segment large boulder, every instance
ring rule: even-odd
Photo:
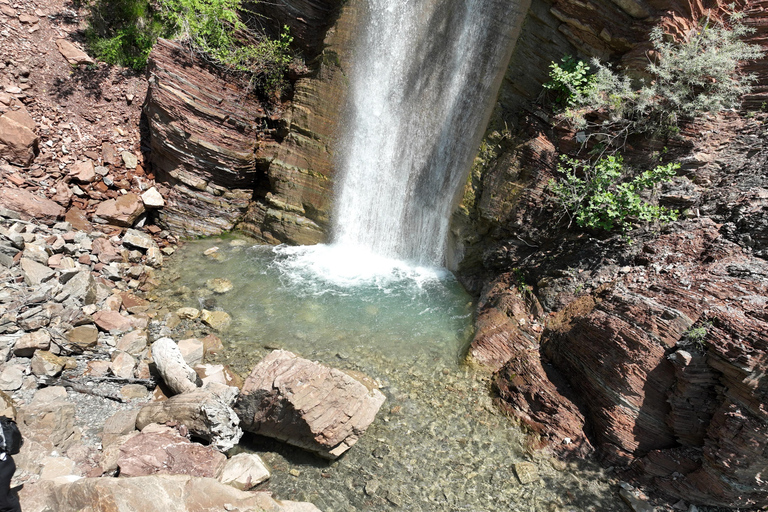
[[[236,445],[243,433],[239,426],[239,419],[231,407],[240,391],[236,388],[215,383],[211,383],[202,388],[171,397],[167,400],[158,402],[150,402],[141,409],[136,421],[136,428],[141,429],[152,423],[162,423],[173,422],[185,426],[192,435],[206,440],[213,446],[222,451],[227,451]]]
[[[386,397],[376,388],[370,389],[344,372],[301,358],[290,352],[279,350],[271,353],[255,366],[244,384],[242,393],[235,407],[244,430],[258,434],[279,439],[314,452],[327,459],[335,459],[355,444],[371,423]]]
[[[28,166],[33,162],[36,155],[39,151],[38,146],[39,140],[36,134],[29,128],[18,122],[7,115],[2,115],[0,118],[0,157],[4,158],[14,164],[22,166]]]
[[[277,512],[320,512],[317,508],[306,502],[276,501],[267,493],[242,491],[209,478],[194,477],[186,475],[154,475],[130,478],[86,478],[57,485],[51,482],[43,482],[25,485],[20,494],[22,510],[54,510],[58,512],[125,512],[148,511],[179,512],[231,510]]]

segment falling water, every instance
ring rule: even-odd
[[[519,3],[508,0],[369,0],[367,18],[355,55],[347,130],[340,156],[341,181],[338,193],[334,237],[336,243],[345,247],[363,248],[381,256],[431,265],[443,264],[449,219],[489,116],[522,16]]]

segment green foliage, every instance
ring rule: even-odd
[[[251,33],[238,16],[243,0],[136,0],[94,0],[90,5],[91,14],[87,34],[89,46],[98,58],[107,62],[140,70],[144,68],[151,49],[158,37],[168,37],[187,42],[191,47],[214,63],[227,69],[249,73],[253,89],[269,95],[282,92],[285,85],[285,75],[293,58],[289,47],[293,40],[286,25],[279,39],[274,40]]]
[[[705,349],[705,340],[713,324],[709,321],[705,321],[696,327],[692,327],[684,333],[681,339],[677,344],[681,346],[694,346],[700,349]]]
[[[597,127],[602,132],[611,131],[615,136],[634,133],[667,131],[675,127],[681,118],[691,118],[706,112],[715,112],[738,106],[738,99],[750,90],[754,76],[736,74],[740,63],[762,57],[760,46],[744,43],[740,38],[754,30],[740,23],[742,14],[733,13],[728,24],[707,20],[689,32],[683,41],[674,41],[657,26],[650,34],[655,56],[647,69],[653,80],[635,82],[628,76],[618,73],[595,59],[592,63],[594,74],[590,76],[586,87],[570,87],[565,116],[578,129],[589,128],[584,114],[600,110],[605,120]]]
[[[235,32],[246,28],[239,18],[236,11],[240,8],[241,0],[157,0],[158,15],[175,38],[187,41],[198,49],[216,60],[224,61],[236,46]]]
[[[140,70],[145,67],[149,53],[157,38],[165,34],[162,23],[154,17],[150,4],[145,0],[97,0],[90,4],[90,12],[89,25],[86,30],[86,39],[95,56],[106,62]]]
[[[610,231],[617,229],[625,233],[631,229],[634,223],[668,222],[677,219],[677,213],[659,206],[643,198],[641,194],[647,191],[654,192],[658,184],[671,180],[680,166],[675,163],[657,166],[629,179],[625,179],[627,174],[621,156],[609,156],[601,158],[593,164],[562,156],[558,170],[564,177],[558,182],[550,181],[550,187],[558,203],[577,224],[582,228]]]
[[[256,90],[263,91],[273,91],[279,93],[286,87],[285,76],[293,59],[290,47],[293,40],[288,26],[284,26],[279,39],[273,39],[265,38],[256,44],[241,46],[223,57],[222,61],[238,70],[250,73],[251,79],[251,87]]]
[[[555,102],[563,106],[567,105],[575,98],[586,94],[592,86],[593,78],[590,72],[589,66],[581,60],[577,60],[569,55],[561,59],[562,65],[554,62],[551,63],[549,76],[552,80],[542,85],[547,90],[553,91],[556,95]]]
[[[532,291],[532,287],[526,283],[525,274],[523,269],[515,267],[513,270],[513,274],[515,279],[518,292],[524,297]]]

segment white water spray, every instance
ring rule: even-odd
[[[362,36],[356,47],[347,129],[341,149],[339,164],[341,179],[337,192],[334,233],[334,243],[343,247],[366,250],[381,256],[430,265],[443,265],[450,217],[485,127],[523,15],[519,10],[527,8],[511,0],[369,0],[367,18]]]

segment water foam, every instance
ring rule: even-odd
[[[253,250],[271,250],[275,254],[271,266],[282,275],[284,284],[293,289],[303,288],[313,294],[333,293],[338,294],[348,294],[350,289],[375,288],[387,293],[394,288],[408,287],[416,291],[432,285],[452,279],[452,275],[443,268],[419,265],[400,260],[379,255],[364,247],[333,244],[320,244],[313,246],[290,246],[282,245],[267,249],[262,246],[256,246]]]

